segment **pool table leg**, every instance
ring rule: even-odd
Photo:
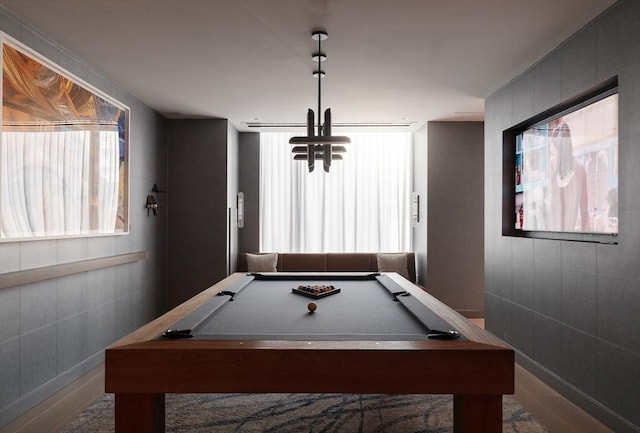
[[[164,394],[137,394],[115,393],[115,433],[145,432],[154,433],[165,433],[165,398]]]
[[[502,433],[502,395],[454,395],[454,433],[466,433],[470,432],[479,433]]]

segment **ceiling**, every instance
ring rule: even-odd
[[[331,107],[334,122],[363,124],[406,123],[416,127],[430,120],[482,120],[485,98],[534,63],[616,1],[610,0],[113,0],[0,0],[1,6],[96,68],[104,77],[169,118],[196,117],[228,118],[239,130],[249,130],[247,123],[305,123],[307,108],[317,108],[317,82],[311,73],[318,65],[310,59],[318,44],[310,38],[312,30],[325,29],[329,37],[321,46],[328,59],[321,65],[327,75],[322,81],[322,108]]]

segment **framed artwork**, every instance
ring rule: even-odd
[[[0,143],[0,242],[36,239],[127,234],[129,230],[129,108],[87,84],[7,35],[0,34],[2,49],[2,121]]]

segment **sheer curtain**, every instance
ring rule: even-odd
[[[315,170],[309,174],[305,161],[293,161],[292,147],[288,142],[293,133],[261,133],[260,190],[260,225],[261,251],[272,252],[397,252],[411,251],[410,220],[412,138],[410,133],[379,132],[375,133],[345,133],[352,139],[342,161],[333,161],[330,173],[324,173],[321,161],[317,161]]]
[[[119,137],[117,131],[99,131],[92,153],[92,133],[88,131],[57,131],[53,132],[2,132],[0,151],[0,227],[3,238],[18,238],[48,235],[59,236],[85,234],[90,232],[111,233],[115,231],[118,203],[119,179]]]

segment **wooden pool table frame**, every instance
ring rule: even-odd
[[[110,346],[105,355],[105,391],[115,394],[115,432],[165,432],[164,393],[269,393],[273,392],[381,394],[454,394],[454,432],[502,432],[502,395],[514,393],[514,352],[507,344],[472,323],[413,284],[393,273],[389,276],[463,334],[467,340],[389,341],[255,341],[153,340],[161,333],[210,298],[245,274],[234,274]],[[301,365],[331,366],[331,368],[294,368]]]

